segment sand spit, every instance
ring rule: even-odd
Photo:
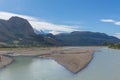
[[[85,48],[86,49],[82,48],[82,49],[77,47],[77,48],[62,47],[58,47],[56,48],[34,48],[20,49],[4,50],[0,50],[0,52],[3,58],[1,60],[0,64],[0,68],[1,68],[11,63],[13,59],[9,57],[5,57],[8,56],[12,56],[10,57],[15,56],[36,56],[45,57],[49,57],[53,59],[58,63],[60,64],[73,73],[77,73],[78,72],[87,66],[92,59],[93,58],[93,54],[95,50],[95,47],[91,47],[87,49]],[[4,55],[6,56],[3,56]]]
[[[81,52],[76,51],[78,52],[74,51],[70,52],[71,53],[65,52],[61,52],[55,53],[51,55],[47,55],[46,57],[50,57],[60,64],[73,73],[77,73],[88,65],[91,60],[92,60],[93,56],[93,51],[90,51],[86,50],[85,52],[79,51]]]

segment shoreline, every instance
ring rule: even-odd
[[[0,62],[0,69],[2,69],[6,67],[12,63],[14,62],[12,61],[14,61],[12,57],[6,56],[1,55],[3,56],[1,56],[2,58]]]
[[[63,66],[68,70],[73,73],[76,74],[82,70],[87,67],[92,60],[93,58],[94,52],[87,52],[89,53],[84,53],[76,54],[72,53],[74,54],[69,54],[55,55],[50,56],[50,58],[51,58],[57,62],[59,64]]]
[[[3,68],[12,63],[13,62],[13,58],[11,57],[24,56],[30,57],[28,56],[35,57],[48,57],[56,61],[56,62],[64,67],[71,72],[75,74],[79,72],[88,66],[89,64],[92,60],[94,56],[93,56],[95,51],[94,47],[90,47],[89,49],[81,49],[75,48],[65,49],[68,47],[61,47],[57,48],[43,48],[39,49],[39,48],[24,50],[16,50],[6,51],[6,50],[4,51],[0,51],[0,53],[4,54],[2,56],[8,57],[10,61],[9,63],[9,61],[5,64],[7,65],[2,65],[3,67],[1,68]]]

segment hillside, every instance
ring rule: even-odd
[[[8,20],[2,20],[1,18],[0,23],[0,45],[3,46],[21,46],[19,45],[24,46],[37,46],[52,45],[56,45],[58,44],[55,40],[44,35],[38,34],[40,35],[35,34],[34,30],[30,24],[27,20],[19,17],[12,17]]]
[[[75,32],[68,33],[64,33],[56,35],[56,38],[60,41],[65,45],[70,46],[88,46],[95,45],[95,46],[99,45],[103,45],[105,43],[116,43],[120,42],[120,39],[116,38],[117,37],[110,36],[106,34],[97,32],[82,31],[73,31]]]
[[[110,49],[111,48],[116,49],[120,49],[120,43],[116,43],[118,44],[110,44],[108,45]]]

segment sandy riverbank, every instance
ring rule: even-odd
[[[67,47],[57,47],[55,48],[33,48],[19,49],[3,50],[0,51],[0,53],[4,54],[2,55],[13,56],[38,56],[45,57],[49,57],[53,59],[57,62],[65,67],[65,68],[74,73],[77,73],[78,72],[87,66],[90,61],[92,60],[94,51],[95,51],[95,47],[88,47],[87,49],[81,48],[75,47],[77,48]],[[0,66],[3,67],[12,62],[12,59],[8,57],[2,56],[4,57],[3,59],[1,64],[0,62]],[[2,64],[3,63],[5,64]]]
[[[1,57],[0,62],[0,69],[3,68],[12,63],[13,59],[9,57],[4,56],[0,56]]]
[[[81,52],[76,51],[78,52],[75,51],[71,53],[67,53],[66,51],[66,53],[64,52],[61,54],[55,54],[49,56],[52,57],[52,59],[53,59],[57,62],[62,65],[67,69],[73,73],[77,73],[78,72],[87,66],[90,61],[92,60],[93,56],[93,52],[87,50],[87,51],[83,53],[84,52],[79,51]]]

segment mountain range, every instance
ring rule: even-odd
[[[102,45],[114,43],[112,44],[117,43],[119,43],[120,41],[120,39],[117,38],[113,36],[110,36],[104,33],[95,32],[85,31],[73,31],[75,32],[67,33],[69,34],[64,33],[56,35],[55,35],[57,39],[63,43],[64,45],[71,46],[92,46],[90,45],[95,46],[97,46]]]
[[[42,31],[38,32],[40,31],[33,29],[33,28],[29,22],[25,19],[18,17],[14,16],[16,17],[12,17],[8,20],[4,20],[0,19],[0,47],[4,47],[17,46],[15,47],[19,46],[23,46],[21,47],[28,46],[52,46],[50,45],[55,46],[86,46],[99,45],[103,45],[105,43],[119,43],[120,41],[120,39],[116,38],[117,37],[110,36],[104,33],[95,32],[83,31],[74,31],[70,33],[62,33],[57,35],[49,34],[51,33],[47,34],[43,34],[45,33]]]

